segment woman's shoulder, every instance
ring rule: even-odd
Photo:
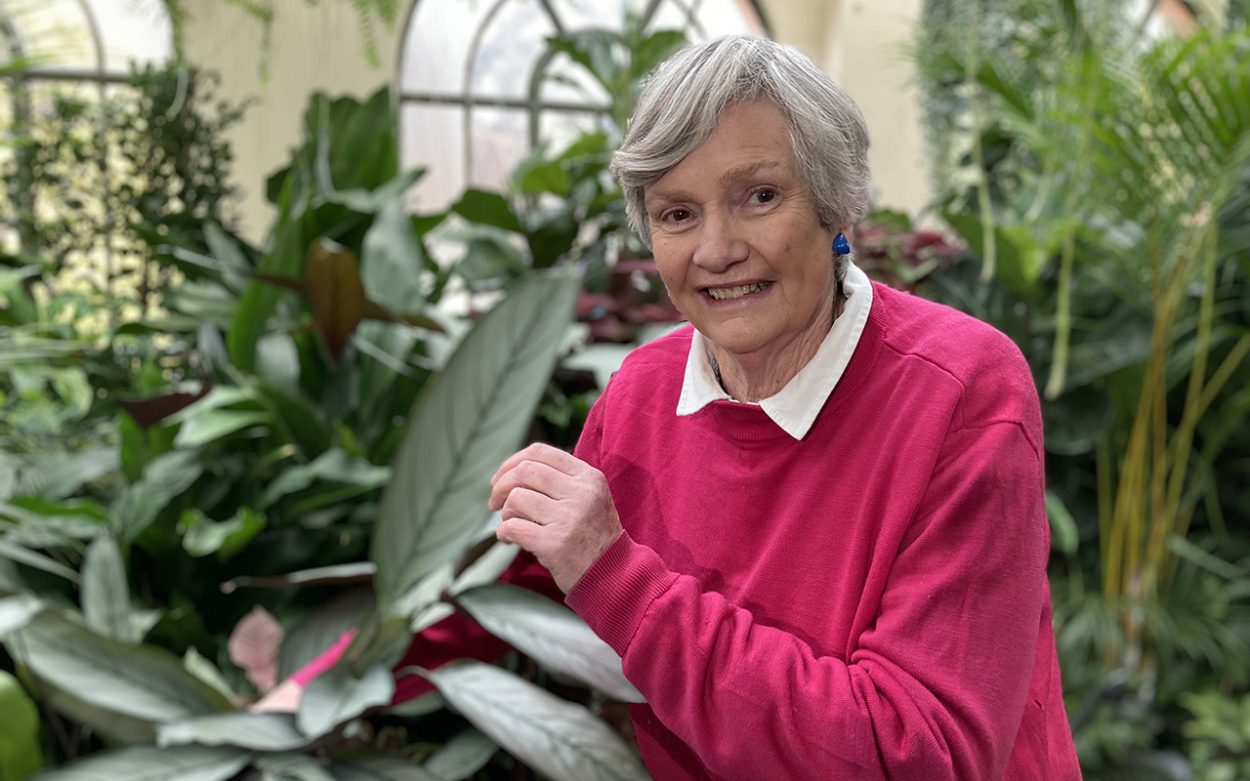
[[[874,282],[874,314],[878,315],[884,344],[897,354],[925,360],[961,379],[985,371],[1029,373],[1027,363],[1019,348],[1011,338],[990,324],[949,306]]]
[[[1025,422],[1030,431],[1041,425],[1036,379],[1026,358],[1012,339],[991,325],[951,307],[875,284],[873,312],[878,317],[879,335],[884,349],[892,358],[891,364],[901,372],[896,376],[924,380],[926,385],[947,384],[958,399],[959,414],[968,422],[1006,417]]]

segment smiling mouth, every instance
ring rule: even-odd
[[[771,282],[760,282],[758,283],[730,287],[706,288],[706,292],[712,299],[720,301],[736,299],[754,293],[762,291],[770,286]]]

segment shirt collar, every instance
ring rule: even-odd
[[[866,274],[848,259],[843,288],[847,298],[842,311],[811,360],[776,394],[761,400],[758,404],[774,423],[796,440],[801,440],[807,433],[847,367],[866,325],[873,298],[872,285]],[[709,356],[707,340],[696,330],[692,337],[680,396],[676,412],[678,416],[692,415],[716,400],[732,400],[716,379]]]

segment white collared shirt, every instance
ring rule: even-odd
[[[872,285],[866,274],[848,259],[843,288],[847,298],[842,311],[811,360],[778,393],[757,402],[770,419],[796,440],[801,440],[810,429],[817,415],[833,391],[849,363],[867,322],[873,299]],[[733,400],[716,379],[709,356],[707,340],[696,330],[692,337],[681,393],[676,412],[678,416],[692,415],[715,400]]]

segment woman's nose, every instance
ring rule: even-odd
[[[698,242],[693,255],[693,263],[711,272],[721,272],[747,258],[748,252],[747,244],[738,234],[732,220],[727,215],[715,214],[706,214],[699,228]]]

